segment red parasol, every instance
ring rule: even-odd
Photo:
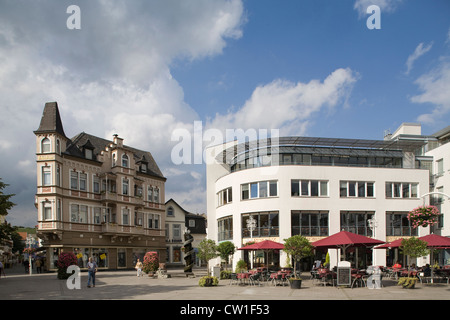
[[[442,249],[446,249],[450,248],[450,238],[434,234],[430,234],[425,236],[419,237],[420,240],[425,241],[428,243],[428,248]]]
[[[284,249],[284,245],[280,243],[269,240],[266,240],[259,242],[246,246],[239,248],[239,250],[280,250]]]
[[[345,258],[345,252],[347,248],[352,247],[369,247],[384,243],[386,242],[364,236],[356,234],[346,231],[341,231],[323,239],[313,242],[312,245],[317,248],[329,248],[342,249]]]
[[[376,247],[373,249],[386,249],[397,248],[401,246],[401,241],[402,243],[403,238],[402,238],[395,240],[389,243],[384,244]]]
[[[284,244],[283,244],[269,240],[266,240],[259,242],[246,246],[240,248],[237,250],[264,250],[267,254],[267,270],[268,268],[268,252],[272,250],[280,250],[284,249]]]

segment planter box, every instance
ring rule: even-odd
[[[300,289],[301,287],[302,280],[300,279],[291,279],[289,280],[291,289]]]

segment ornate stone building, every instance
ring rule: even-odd
[[[54,269],[59,253],[63,251],[72,251],[76,254],[80,267],[84,268],[90,255],[96,260],[101,269],[133,268],[137,258],[142,259],[146,251],[158,251],[161,261],[165,261],[165,202],[164,198],[166,178],[162,174],[150,152],[140,150],[124,145],[123,139],[116,135],[110,141],[83,132],[69,139],[64,131],[57,102],[45,103],[42,119],[38,129],[34,132],[36,136],[37,172],[37,190],[35,202],[38,213],[38,236],[43,239],[43,244],[47,252],[47,269]]]

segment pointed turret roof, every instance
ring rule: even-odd
[[[48,133],[55,132],[67,138],[64,132],[62,122],[60,116],[57,102],[46,102],[44,109],[39,128],[34,132],[35,134],[42,133]]]

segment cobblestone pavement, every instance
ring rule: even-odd
[[[97,273],[95,288],[87,288],[88,272],[81,272],[81,289],[69,289],[66,280],[58,280],[55,273],[34,274],[30,275],[25,273],[22,267],[16,267],[12,269],[6,269],[6,278],[2,276],[0,280],[0,299],[5,300],[112,300],[219,300],[223,301],[228,300],[335,300],[450,300],[450,285],[445,283],[423,284],[417,284],[415,289],[402,289],[392,280],[383,280],[383,287],[377,290],[364,287],[347,288],[318,285],[313,283],[305,273],[301,289],[292,289],[287,286],[274,286],[269,283],[260,286],[242,285],[230,285],[230,280],[220,280],[218,287],[200,287],[198,283],[200,276],[187,278],[180,272],[173,272],[171,278],[165,279],[154,279],[147,276],[137,277],[134,270],[120,271],[101,271]]]

